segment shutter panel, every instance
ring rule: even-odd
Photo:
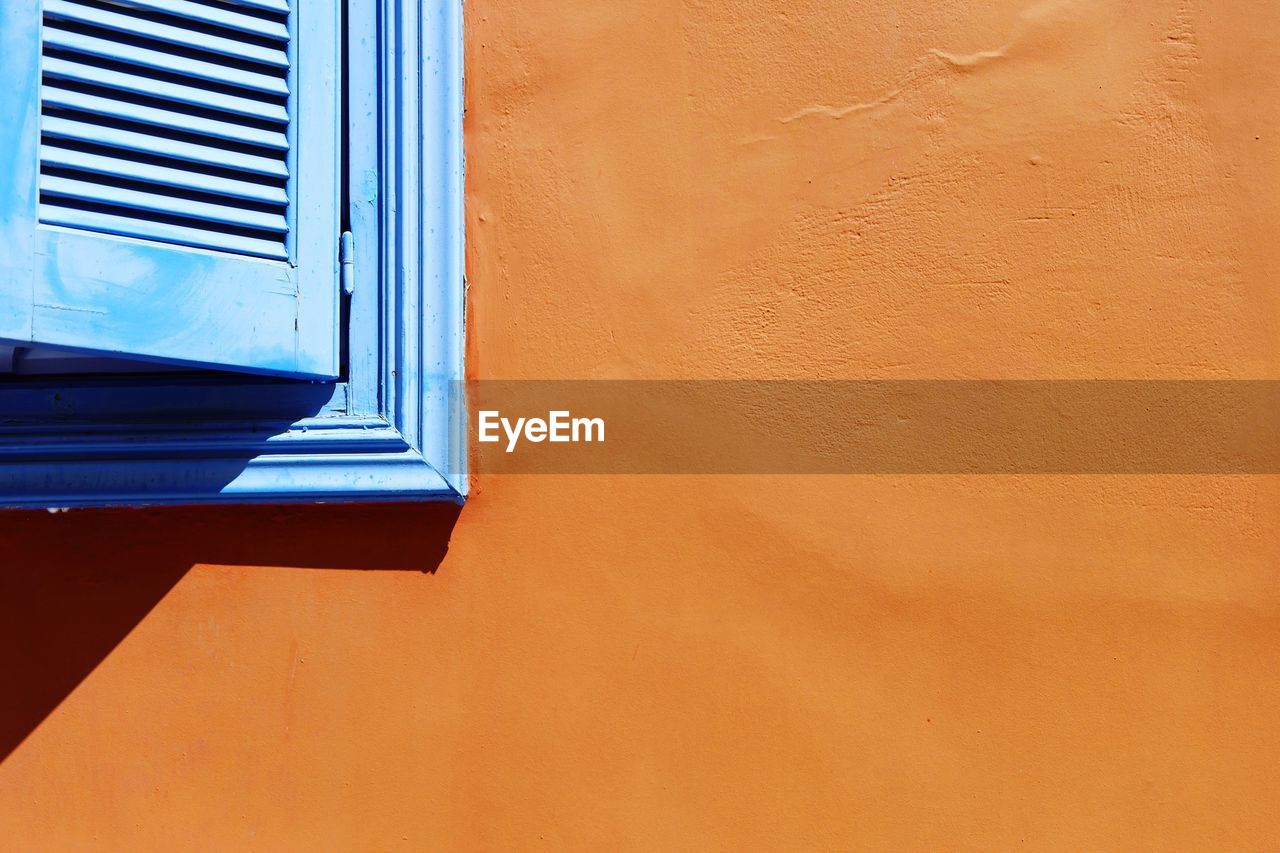
[[[319,378],[337,375],[338,0],[42,0],[1,0],[0,155],[17,166],[0,184],[5,245],[0,246],[0,338],[177,363]]]

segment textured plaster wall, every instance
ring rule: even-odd
[[[481,478],[458,518],[442,507],[16,514],[0,516],[4,704],[0,717],[0,845],[13,850],[474,849],[1262,850],[1279,847],[1280,479],[1242,476],[576,477]],[[1268,0],[855,0],[474,1],[467,8],[470,366],[475,377],[1276,378],[1280,370],[1280,5]]]

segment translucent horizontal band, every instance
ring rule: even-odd
[[[1105,380],[705,381],[609,380],[549,381],[474,381],[453,390],[467,397],[468,422],[455,424],[457,437],[468,436],[474,471],[498,474],[1280,474],[1280,381]],[[553,420],[559,425],[559,440],[552,440]],[[574,421],[582,421],[575,441]]]

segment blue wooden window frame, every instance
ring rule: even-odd
[[[347,304],[346,370],[338,382],[310,382],[214,373],[14,379],[0,383],[0,505],[10,507],[422,499],[463,500],[467,483],[463,373],[463,311],[461,10],[457,0],[347,0],[347,213],[353,238],[353,288]]]

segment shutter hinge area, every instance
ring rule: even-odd
[[[353,293],[355,281],[355,263],[354,238],[351,231],[345,231],[341,234],[339,248],[340,281],[343,294],[349,295]]]

